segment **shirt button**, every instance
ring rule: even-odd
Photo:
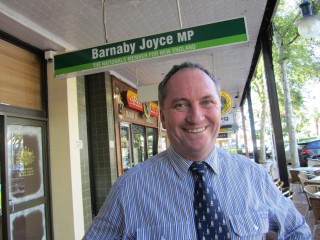
[[[254,229],[257,230],[260,228],[256,225],[254,225]]]

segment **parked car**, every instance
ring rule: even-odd
[[[266,146],[265,149],[266,158],[268,159],[271,158],[272,154],[272,149],[270,147]],[[248,150],[249,153],[249,157],[252,158],[253,158],[253,150],[251,149]],[[257,147],[258,155],[260,152],[260,147]]]
[[[307,162],[307,160],[311,158],[312,159],[320,158],[320,139],[314,139],[316,140],[311,140],[303,142],[298,143],[299,149],[298,147],[298,151],[300,162]]]
[[[307,166],[308,159],[304,157],[304,158],[300,155],[302,149],[304,145],[303,144],[299,145],[299,143],[297,147],[298,149],[298,155],[300,163],[300,166]],[[286,160],[288,165],[291,165],[292,163],[292,161],[290,151],[290,146],[289,144],[285,144],[285,154]]]

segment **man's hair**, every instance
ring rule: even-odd
[[[201,65],[196,63],[189,62],[185,62],[179,65],[174,65],[171,69],[166,75],[163,80],[162,80],[158,86],[158,96],[159,104],[160,108],[162,108],[164,103],[164,101],[167,95],[166,90],[166,86],[168,82],[175,73],[182,69],[189,68],[195,68],[200,70],[207,74],[213,81],[215,85],[217,91],[220,97],[220,94],[221,88],[218,81],[214,76],[213,74],[212,74]]]

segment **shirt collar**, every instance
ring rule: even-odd
[[[190,166],[193,162],[189,160],[186,159],[179,154],[171,147],[170,147],[167,152],[168,154],[168,158],[174,169],[178,175],[181,179],[185,177],[186,176]],[[217,174],[219,174],[219,168],[217,152],[216,148],[214,148],[211,152],[203,161],[207,163],[213,171]]]

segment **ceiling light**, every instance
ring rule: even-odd
[[[311,3],[310,3],[306,0],[304,0],[299,6],[301,10],[302,16],[302,18],[300,19],[295,23],[298,28],[298,31],[301,36],[305,38],[314,38],[318,36],[320,32],[320,16],[318,15],[314,15],[313,16]]]

